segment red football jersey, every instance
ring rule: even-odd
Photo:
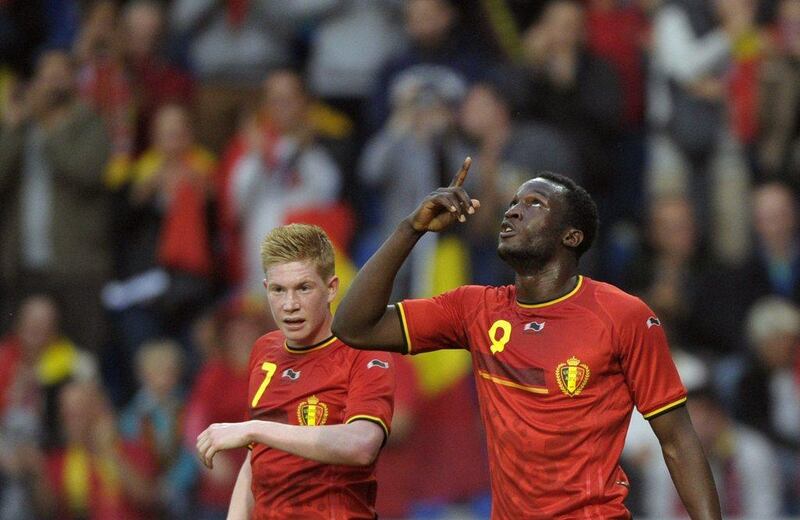
[[[445,348],[463,348],[471,350],[481,412],[486,429],[492,486],[494,519],[602,518],[607,519],[631,518],[623,504],[630,484],[618,464],[633,405],[648,419],[684,404],[687,395],[672,361],[660,322],[642,301],[610,285],[579,276],[576,288],[562,298],[536,305],[519,304],[514,286],[496,287],[466,286],[430,299],[407,300],[397,305],[410,354]]]
[[[255,344],[250,358],[249,411],[250,418],[311,427],[349,423],[356,420],[367,420],[379,424],[388,437],[393,407],[395,383],[394,361],[390,353],[353,350],[334,337],[318,344],[300,349],[288,347],[282,334],[276,331],[259,338]],[[252,490],[255,500],[254,519],[375,519],[376,482],[374,465],[362,467],[323,464],[259,444],[252,446]]]

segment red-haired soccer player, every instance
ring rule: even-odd
[[[276,228],[267,235],[262,244],[262,258],[269,304],[279,329],[258,339],[251,353],[248,403],[250,420],[239,423],[213,424],[197,437],[197,450],[207,466],[212,467],[214,454],[221,450],[251,445],[252,449],[241,469],[231,501],[228,519],[342,518],[355,519],[375,518],[376,481],[374,474],[376,458],[389,432],[395,383],[394,364],[390,354],[357,351],[349,348],[331,334],[331,305],[338,288],[332,244],[322,230],[315,226],[293,224]]]
[[[516,272],[516,284],[503,287],[465,286],[429,299],[409,300],[387,307],[395,275],[416,242],[426,231],[441,231],[458,220],[464,223],[480,204],[461,187],[469,165],[469,158],[450,186],[431,193],[399,227],[360,271],[338,310],[332,329],[349,345],[415,354],[441,348],[462,348],[471,350],[482,418],[486,428],[492,487],[494,519],[631,518],[623,503],[631,484],[618,464],[633,407],[637,406],[658,436],[675,485],[692,519],[720,519],[720,508],[711,472],[684,405],[687,396],[671,358],[661,324],[644,303],[612,286],[578,275],[578,259],[590,246],[598,225],[597,209],[589,194],[568,178],[552,173],[539,174],[519,187],[500,225],[498,253]]]

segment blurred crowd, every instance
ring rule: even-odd
[[[239,421],[245,414],[248,352],[255,338],[274,327],[262,294],[259,242],[272,227],[293,221],[320,224],[332,237],[344,290],[356,269],[427,193],[449,181],[467,154],[475,159],[466,187],[482,208],[470,224],[443,235],[425,236],[399,275],[394,298],[432,295],[464,283],[505,284],[514,280],[495,252],[500,215],[520,183],[541,169],[565,173],[587,187],[599,204],[602,232],[581,270],[638,295],[654,309],[667,331],[676,363],[690,394],[689,409],[715,474],[726,518],[774,518],[800,514],[800,245],[797,191],[800,187],[800,0],[86,0],[0,0],[0,519],[222,518],[244,452],[220,453],[211,472],[193,456],[194,437],[212,422]],[[393,432],[379,465],[379,513],[386,518],[488,517],[489,505],[485,453],[468,357],[463,352],[441,352],[401,360]],[[634,484],[628,504],[637,517],[684,518],[651,429],[634,413],[623,463]]]

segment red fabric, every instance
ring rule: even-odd
[[[215,190],[218,195],[217,204],[217,213],[218,217],[217,228],[220,245],[220,261],[226,281],[231,285],[237,285],[243,280],[244,272],[241,230],[236,215],[234,200],[232,192],[232,181],[233,169],[245,152],[246,146],[243,134],[239,133],[229,143],[224,153],[215,177]]]
[[[232,27],[237,28],[241,27],[246,18],[249,6],[249,0],[227,0],[226,4],[227,8],[227,12],[228,22]]]
[[[630,6],[607,10],[602,10],[595,7],[589,10],[586,23],[588,46],[592,52],[613,64],[621,80],[624,98],[624,112],[626,122],[633,124],[641,122],[644,114],[645,84],[643,44],[648,28],[647,17],[636,7]]]
[[[355,218],[351,209],[347,204],[337,203],[326,208],[307,208],[287,212],[284,219],[284,224],[295,223],[300,223],[316,225],[323,229],[337,248],[342,251],[347,251],[353,236],[355,228]]]
[[[315,426],[340,424],[366,416],[390,429],[395,386],[395,364],[390,353],[354,350],[334,338],[301,353],[285,349],[285,338],[278,330],[259,338],[253,348],[250,361],[250,382],[248,400],[250,418],[275,421],[292,425],[306,424],[308,417],[315,417]],[[368,466],[325,465],[256,443],[252,450],[252,489],[255,500],[254,517],[262,520],[291,518],[316,519],[342,518],[355,519],[371,519],[375,517],[376,484],[374,463]],[[251,401],[262,387],[261,396],[254,407]],[[310,411],[313,402],[314,414]]]
[[[96,468],[92,467],[90,473],[89,510],[80,515],[69,510],[65,489],[64,473],[67,449],[59,449],[49,454],[46,461],[47,473],[54,491],[58,510],[57,518],[65,520],[84,518],[91,520],[115,520],[123,518],[133,520],[146,520],[153,517],[154,511],[145,511],[134,504],[122,494],[121,488],[116,493],[105,488]],[[121,442],[119,454],[133,471],[137,471],[142,479],[155,479],[157,472],[156,465],[151,453],[139,444],[132,442]],[[121,479],[125,479],[125,475],[120,475]]]
[[[137,118],[137,129],[136,153],[142,151],[147,145],[147,138],[150,134],[151,121],[158,109],[167,103],[177,103],[183,105],[190,105],[193,93],[193,84],[190,76],[157,56],[153,56],[146,59],[135,61],[129,64],[129,69],[131,81],[135,95]]]
[[[733,131],[735,135],[741,143],[746,144],[752,143],[757,136],[758,128],[758,91],[760,60],[755,58],[735,62],[731,72],[730,83],[730,100],[729,104]]]
[[[612,286],[582,277],[577,288],[566,297],[530,308],[517,303],[515,286],[496,287],[466,286],[430,299],[408,300],[400,303],[412,354],[443,348],[459,348],[471,350],[481,413],[486,432],[492,481],[493,519],[517,519],[525,512],[535,512],[543,517],[630,518],[623,502],[628,493],[627,478],[618,464],[633,406],[645,415],[675,408],[685,401],[686,393],[672,360],[662,326],[644,302]],[[461,409],[474,404],[463,399],[447,401],[451,408]]]
[[[205,196],[192,182],[183,178],[179,183],[175,194],[164,217],[160,233],[158,249],[158,260],[160,265],[188,272],[202,276],[210,276],[212,269],[211,247],[209,233],[206,224],[206,213]]]
[[[0,416],[3,415],[8,404],[8,393],[14,381],[17,370],[22,357],[22,350],[18,338],[12,335],[7,337],[0,342]]]
[[[135,109],[131,85],[123,65],[110,57],[103,56],[95,58],[84,66],[79,73],[79,90],[83,99],[87,101],[103,118],[110,135],[113,152],[117,154],[129,154],[133,151],[134,131],[134,113]]]
[[[247,370],[237,371],[222,359],[212,357],[201,370],[190,393],[185,422],[185,441],[188,447],[194,450],[197,436],[212,423],[240,422],[248,407],[246,402],[249,382],[249,374]],[[201,504],[219,508],[226,508],[229,503],[238,472],[246,456],[247,450],[243,448],[236,450],[228,450],[220,452],[215,456],[216,467],[220,465],[220,457],[226,459],[236,470],[227,481],[222,481],[218,478],[213,478],[209,471],[202,470],[197,495]]]

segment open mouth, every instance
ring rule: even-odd
[[[506,221],[501,222],[500,237],[503,238],[512,236],[517,233],[514,228],[511,224]]]
[[[305,324],[305,320],[301,318],[286,318],[282,320],[287,329],[293,330],[297,330],[301,328]]]

